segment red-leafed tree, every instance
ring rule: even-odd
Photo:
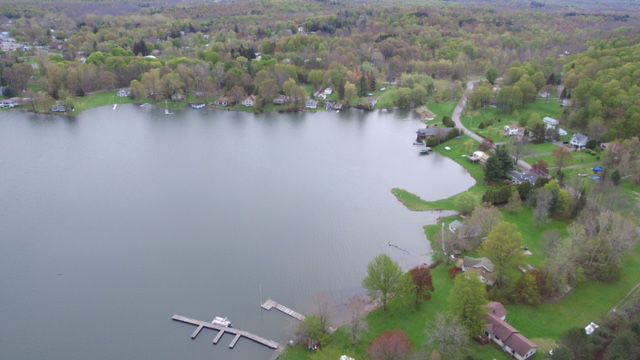
[[[399,330],[392,331],[387,331],[371,343],[368,352],[372,360],[403,360],[408,358],[412,351],[413,346],[411,341],[405,333]]]
[[[549,172],[548,169],[548,165],[544,160],[540,160],[533,165],[532,164],[532,168],[538,175],[543,176],[548,176]]]
[[[430,293],[434,291],[434,288],[432,280],[432,275],[429,267],[425,266],[419,266],[414,268],[409,271],[414,287],[415,295],[415,304],[417,308],[422,301],[430,299]]]

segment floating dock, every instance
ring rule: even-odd
[[[217,344],[225,333],[236,335],[229,345],[229,348],[233,348],[241,337],[244,337],[248,339],[272,349],[277,349],[281,346],[277,342],[255,335],[249,332],[230,327],[226,327],[214,324],[210,322],[203,321],[190,318],[179,315],[173,315],[172,320],[197,326],[195,330],[191,335],[191,339],[195,339],[202,330],[204,328],[206,328],[219,331],[213,340],[213,344]]]
[[[264,309],[268,311],[274,308],[289,316],[294,318],[300,321],[304,321],[305,320],[305,316],[277,302],[270,299],[267,300],[260,306]]]

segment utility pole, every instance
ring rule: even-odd
[[[441,225],[441,239],[442,251],[445,256],[447,255],[445,250],[444,237],[445,225],[444,220]]]

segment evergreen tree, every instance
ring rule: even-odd
[[[502,176],[506,175],[509,171],[513,170],[514,166],[514,161],[508,152],[505,146],[501,145],[497,146],[495,154],[500,164],[500,168],[502,172]]]
[[[505,173],[502,170],[500,162],[496,155],[492,156],[486,161],[484,170],[485,172],[485,180],[490,183],[494,183],[500,181]]]
[[[366,78],[365,79],[364,75],[361,75],[359,82],[359,90],[358,95],[361,97],[367,96],[368,90],[367,92],[368,88]]]

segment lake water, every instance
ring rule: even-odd
[[[121,359],[267,359],[272,351],[243,338],[232,351],[227,347],[233,336],[225,335],[217,346],[210,344],[215,332],[205,330],[193,342],[189,336],[195,327],[171,321],[173,313],[209,321],[216,315],[228,316],[236,327],[285,344],[297,323],[280,313],[260,310],[260,298],[270,297],[301,312],[312,312],[315,295],[326,292],[340,301],[360,291],[367,264],[376,254],[387,253],[407,268],[428,260],[429,248],[421,227],[434,221],[437,214],[410,212],[389,193],[392,187],[403,187],[427,199],[439,199],[463,191],[474,183],[462,167],[439,155],[420,156],[412,141],[421,124],[406,114],[350,111],[338,113],[252,115],[247,113],[185,110],[165,117],[160,109],[145,109],[134,106],[119,106],[115,111],[108,107],[87,111],[74,120],[16,112],[0,112],[0,351],[4,359],[108,360]],[[408,250],[408,254],[386,245],[390,242]]]

